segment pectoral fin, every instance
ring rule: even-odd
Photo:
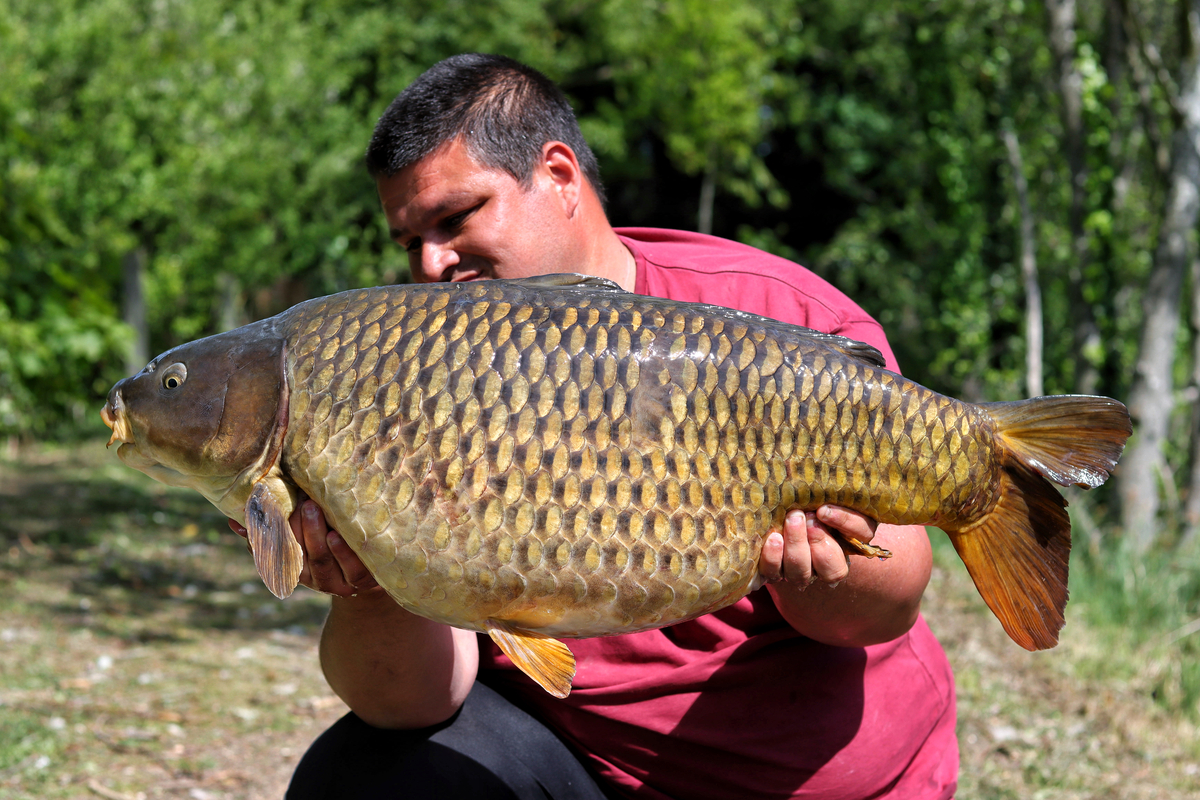
[[[487,630],[490,637],[515,665],[552,695],[560,699],[568,696],[576,667],[573,655],[567,646],[560,641],[534,632],[518,629],[499,621],[487,620]]]
[[[281,599],[288,597],[298,584],[304,561],[304,553],[292,532],[288,519],[295,504],[288,489],[279,481],[264,479],[256,483],[245,508],[245,524],[256,567],[263,581],[272,594]]]

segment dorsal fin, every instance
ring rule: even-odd
[[[881,352],[873,346],[866,343],[838,335],[825,333],[798,326],[804,337],[818,341],[846,356],[854,359],[870,366],[886,368],[886,362]]]
[[[703,303],[686,303],[685,305],[715,316],[756,326],[783,326],[789,334],[797,335],[817,341],[847,357],[872,367],[886,367],[884,357],[878,349],[868,344],[848,338],[774,320],[734,309]],[[630,294],[613,281],[605,278],[575,273],[551,273],[527,278],[499,281],[523,288],[536,289],[582,289],[625,294]],[[679,302],[648,296],[638,296],[639,302],[652,306],[679,306]]]
[[[504,282],[528,288],[584,288],[625,293],[623,289],[616,283],[608,279],[594,276],[575,273],[554,273],[519,279],[513,279]]]

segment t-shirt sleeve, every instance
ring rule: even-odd
[[[883,355],[888,369],[899,372],[895,357],[881,325],[856,306],[844,302],[841,308],[833,308],[822,299],[761,276],[743,276],[739,281],[743,310],[753,310],[749,305],[762,309],[754,312],[767,317],[864,342],[878,349]],[[764,284],[753,288],[756,283]]]
[[[653,229],[620,229],[618,233],[634,255],[638,268],[636,292],[683,301],[708,303],[732,308],[864,342],[880,350],[889,369],[899,372],[894,355],[880,324],[839,290],[803,266],[739,243],[694,233]]]

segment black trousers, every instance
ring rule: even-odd
[[[398,731],[373,728],[350,712],[314,741],[297,768],[287,792],[286,800],[372,800],[376,798],[427,800],[450,798],[478,798],[482,800],[606,800],[606,795],[576,756],[546,727],[488,687],[477,681],[459,712],[446,722],[425,729]]]

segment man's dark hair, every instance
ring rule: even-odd
[[[396,97],[378,121],[366,154],[366,166],[372,177],[390,177],[460,136],[471,156],[485,166],[506,171],[524,186],[528,186],[546,141],[562,141],[572,149],[588,182],[604,202],[604,195],[595,156],[584,139],[570,105],[559,88],[543,74],[508,57],[486,54],[463,54],[448,58],[431,67]]]

